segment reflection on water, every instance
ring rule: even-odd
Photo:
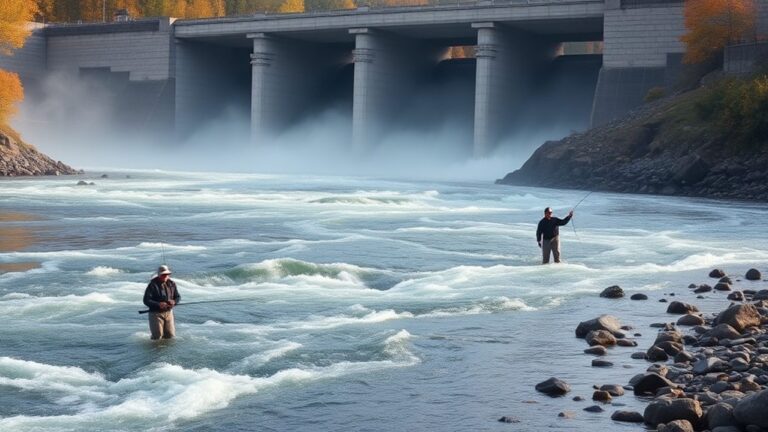
[[[12,252],[25,250],[34,244],[39,242],[38,236],[28,227],[16,225],[19,222],[26,222],[40,220],[40,218],[34,215],[14,212],[0,212],[0,252]],[[13,272],[21,272],[40,267],[40,263],[36,262],[19,262],[15,263],[0,263],[0,273]]]

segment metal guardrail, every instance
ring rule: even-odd
[[[326,16],[345,15],[359,13],[386,13],[402,11],[409,12],[454,9],[461,9],[474,6],[479,8],[505,6],[526,6],[568,4],[603,4],[605,0],[430,0],[430,4],[420,5],[395,5],[391,6],[361,5],[353,9],[343,9],[299,12],[293,13],[282,13],[271,11],[259,11],[249,14],[197,19],[177,19],[173,25],[188,25],[202,23],[212,23],[233,21],[250,20],[256,18],[263,19],[282,18],[294,16]]]
[[[682,5],[684,2],[684,0],[621,0],[621,7],[625,9],[645,8],[654,6],[677,5]]]

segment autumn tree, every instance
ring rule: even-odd
[[[12,55],[14,49],[21,48],[31,31],[27,23],[32,20],[37,10],[36,3],[31,0],[1,0],[0,5],[0,55]],[[16,104],[24,99],[23,88],[17,74],[0,69],[0,124],[5,124],[16,111]]]
[[[304,0],[285,0],[278,9],[278,12],[283,13],[299,13],[305,11]]]
[[[689,0],[685,2],[685,26],[688,32],[680,38],[686,46],[685,62],[690,64],[705,62],[721,54],[726,45],[742,41],[754,36],[756,11],[754,0]]]

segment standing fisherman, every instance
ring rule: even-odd
[[[149,309],[149,326],[151,333],[151,340],[157,340],[163,338],[169,339],[175,337],[175,330],[174,317],[172,309],[181,300],[175,283],[169,277],[172,272],[167,265],[161,265],[158,269],[157,276],[153,278],[147,287],[144,294],[143,302]]]
[[[552,210],[548,206],[544,211],[544,216],[538,224],[536,235],[537,241],[539,246],[542,250],[543,256],[543,264],[549,264],[550,251],[554,257],[554,263],[560,263],[559,234],[559,227],[567,224],[571,219],[573,215],[573,210],[571,210],[566,218],[562,219],[552,216]]]

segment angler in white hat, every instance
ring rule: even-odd
[[[180,297],[175,283],[170,279],[171,271],[167,265],[160,265],[157,271],[157,275],[151,280],[144,293],[143,302],[149,309],[149,325],[152,340],[157,340],[162,338],[169,339],[175,337],[175,330],[174,317],[172,308],[180,302]]]

